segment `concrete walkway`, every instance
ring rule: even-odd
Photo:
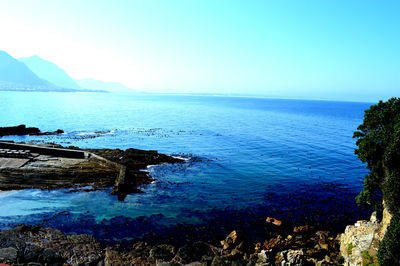
[[[30,161],[30,159],[18,158],[0,158],[0,169],[13,168],[19,168],[23,166]]]

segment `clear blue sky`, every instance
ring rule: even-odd
[[[143,0],[139,1],[61,0],[0,0],[0,50],[5,50],[16,58],[36,54],[57,64],[75,78],[89,78],[121,82],[133,88],[151,91],[250,94],[284,97],[296,97],[354,100],[376,100],[400,95],[400,1],[338,0],[299,1],[235,0]]]

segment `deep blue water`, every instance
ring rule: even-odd
[[[26,190],[7,192],[0,195],[0,229],[20,222],[53,226],[71,232],[95,232],[97,237],[106,239],[143,236],[150,229],[180,225],[226,223],[220,227],[226,230],[240,225],[245,228],[254,221],[259,225],[267,215],[298,223],[310,221],[328,224],[340,219],[339,227],[356,219],[361,215],[354,202],[354,197],[361,190],[363,177],[368,172],[354,154],[355,141],[352,137],[353,132],[362,121],[364,111],[371,104],[365,103],[294,100],[254,98],[197,96],[93,94],[79,93],[38,93],[0,92],[0,126],[24,124],[37,127],[44,131],[53,131],[60,128],[68,133],[59,136],[23,137],[14,136],[0,138],[21,141],[52,142],[86,148],[134,148],[158,150],[159,152],[181,156],[190,159],[182,165],[162,165],[147,169],[157,181],[142,188],[145,194],[130,194],[122,203],[114,196],[109,195],[109,191],[83,192]],[[116,224],[121,229],[112,236],[100,230]]]

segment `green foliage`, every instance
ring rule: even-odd
[[[381,197],[382,194],[390,212],[394,214],[400,207],[400,98],[392,98],[386,102],[380,101],[377,105],[372,105],[369,109],[365,111],[364,120],[352,137],[357,138],[356,144],[358,147],[355,151],[355,153],[361,161],[367,164],[367,168],[370,169],[370,173],[365,177],[363,190],[358,196],[356,201],[360,204],[368,204],[376,209],[380,209]]]
[[[374,266],[375,264],[375,260],[377,260],[377,258],[376,257],[372,257],[367,251],[363,251],[362,254],[363,260],[362,265],[365,266]]]
[[[400,236],[400,211],[397,211],[393,216],[391,220],[390,225],[387,230],[383,239],[380,244],[378,252],[378,257],[380,265],[385,266],[400,265],[400,240],[399,242]]]
[[[388,178],[386,180],[383,185],[383,198],[385,201],[387,207],[390,211],[392,213],[399,211],[400,203],[400,171],[398,170],[394,170],[388,174]]]
[[[362,254],[365,259],[370,260],[372,259],[368,252],[367,251],[363,251]]]
[[[352,250],[354,247],[354,245],[350,242],[347,249],[347,253],[348,255],[352,254]]]

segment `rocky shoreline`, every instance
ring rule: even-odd
[[[188,238],[182,243],[175,242],[167,235],[161,234],[145,239],[126,240],[112,244],[99,241],[96,237],[86,234],[65,233],[61,231],[50,227],[19,224],[13,228],[0,231],[0,265],[39,266],[52,265],[56,266],[81,265],[111,266],[116,265],[157,265],[161,266],[198,265],[297,265],[378,265],[376,256],[378,245],[390,225],[391,216],[385,208],[382,220],[378,221],[375,212],[371,217],[370,221],[361,220],[352,225],[347,226],[345,230],[340,232],[328,231],[309,225],[294,226],[282,221],[268,217],[264,222],[267,230],[257,235],[257,240],[251,240],[252,235],[238,230],[231,231],[226,237],[215,237],[214,233],[195,226],[176,225],[175,235],[187,235],[190,230],[197,230],[204,233],[202,239]]]
[[[382,219],[379,223],[374,212],[369,221],[358,221],[353,225],[348,225],[343,233],[338,233],[320,230],[310,225],[294,226],[288,226],[282,221],[267,218],[265,222],[281,230],[267,232],[259,237],[260,241],[249,240],[249,236],[237,230],[231,232],[222,240],[189,240],[181,245],[163,242],[163,238],[148,242],[144,240],[132,240],[124,245],[117,244],[111,245],[104,244],[91,235],[85,234],[67,234],[59,230],[48,227],[19,224],[12,229],[0,230],[0,265],[37,266],[51,265],[56,266],[83,265],[109,266],[126,265],[156,265],[160,266],[201,265],[261,265],[282,265],[286,266],[297,265],[378,265],[376,254],[378,246],[390,223],[391,216],[385,208]],[[185,234],[186,229],[182,227],[180,233]],[[213,235],[207,235],[211,239]]]
[[[174,229],[175,234],[188,234],[190,230],[202,232],[201,240],[189,237],[183,242],[168,241],[156,234],[149,238],[125,241],[124,245],[101,242],[90,234],[68,234],[51,227],[28,225],[22,224],[10,229],[0,231],[0,263],[23,266],[64,265],[189,265],[341,265],[349,260],[347,254],[340,253],[341,247],[346,244],[341,243],[342,236],[336,232],[326,230],[308,225],[295,226],[267,216],[264,233],[258,233],[256,241],[244,232],[236,229],[218,242],[213,234],[224,235],[219,232],[207,230],[193,226],[177,225]],[[118,149],[81,149],[73,146],[65,147],[54,144],[45,144],[37,145],[21,143],[11,143],[0,142],[3,146],[20,147],[30,147],[31,150],[42,154],[33,158],[28,165],[21,167],[0,169],[0,189],[4,190],[32,188],[49,189],[67,188],[80,191],[82,187],[90,186],[89,190],[98,190],[113,186],[111,193],[117,195],[121,201],[129,193],[140,192],[137,186],[154,181],[146,172],[140,171],[150,165],[165,163],[179,163],[183,160],[153,151],[148,151],[133,149],[122,150]],[[238,224],[232,228],[241,228]],[[58,156],[55,160],[53,152]]]
[[[110,246],[104,246],[93,237],[88,235],[68,235],[58,230],[39,226],[18,225],[12,229],[0,231],[0,262],[12,265],[28,266],[57,265],[154,265],[270,265],[340,265],[344,260],[339,254],[339,236],[326,231],[319,231],[308,225],[295,227],[285,234],[279,234],[267,238],[262,242],[253,243],[247,240],[246,236],[237,231],[233,231],[218,243],[210,243],[201,241],[188,243],[180,247],[162,243],[154,244],[143,242],[133,242],[125,249],[118,245]]]
[[[50,227],[20,224],[13,228],[0,231],[0,265],[40,266],[51,265],[94,265],[99,266],[128,265],[277,265],[358,265],[365,262],[375,263],[377,246],[390,222],[390,218],[385,218],[381,224],[374,217],[370,222],[362,221],[347,227],[344,233],[340,234],[336,231],[328,231],[312,225],[294,225],[267,216],[265,231],[257,233],[257,240],[239,230],[232,231],[232,226],[225,227],[223,231],[210,230],[177,224],[174,229],[176,234],[187,235],[186,241],[165,241],[168,234],[155,234],[143,239],[129,240],[119,244],[102,242],[101,238],[96,239],[96,231],[86,234],[81,234],[66,230],[54,224]],[[128,193],[142,192],[137,187],[152,182],[152,176],[141,170],[148,166],[166,163],[181,163],[181,159],[151,151],[132,149],[123,150],[117,149],[81,149],[73,146],[65,147],[55,144],[31,144],[0,141],[0,191],[31,188],[50,189],[68,188],[72,191],[99,190],[112,187],[111,193],[118,196],[118,200],[123,200]],[[0,135],[12,133],[42,135],[63,133],[60,129],[54,132],[41,132],[36,128],[27,128],[22,125],[17,127],[0,128]],[[200,239],[190,238],[188,231],[195,231],[204,235]],[[232,221],[234,228],[241,228],[238,224]],[[229,233],[223,240],[215,234],[222,236]],[[56,227],[65,231],[61,231],[51,227]],[[121,230],[120,226],[112,230]],[[144,219],[143,226],[147,223]]]
[[[38,145],[22,143],[15,143],[11,141],[1,141],[0,146],[0,191],[17,190],[30,188],[47,189],[54,189],[67,188],[76,189],[90,186],[93,191],[113,187],[112,194],[117,195],[120,200],[124,199],[127,194],[139,192],[138,186],[154,181],[147,172],[141,170],[150,165],[155,165],[165,163],[178,163],[184,160],[153,151],[140,150],[131,148],[126,150],[114,149],[81,149],[77,147],[65,147],[55,144],[42,144]]]

